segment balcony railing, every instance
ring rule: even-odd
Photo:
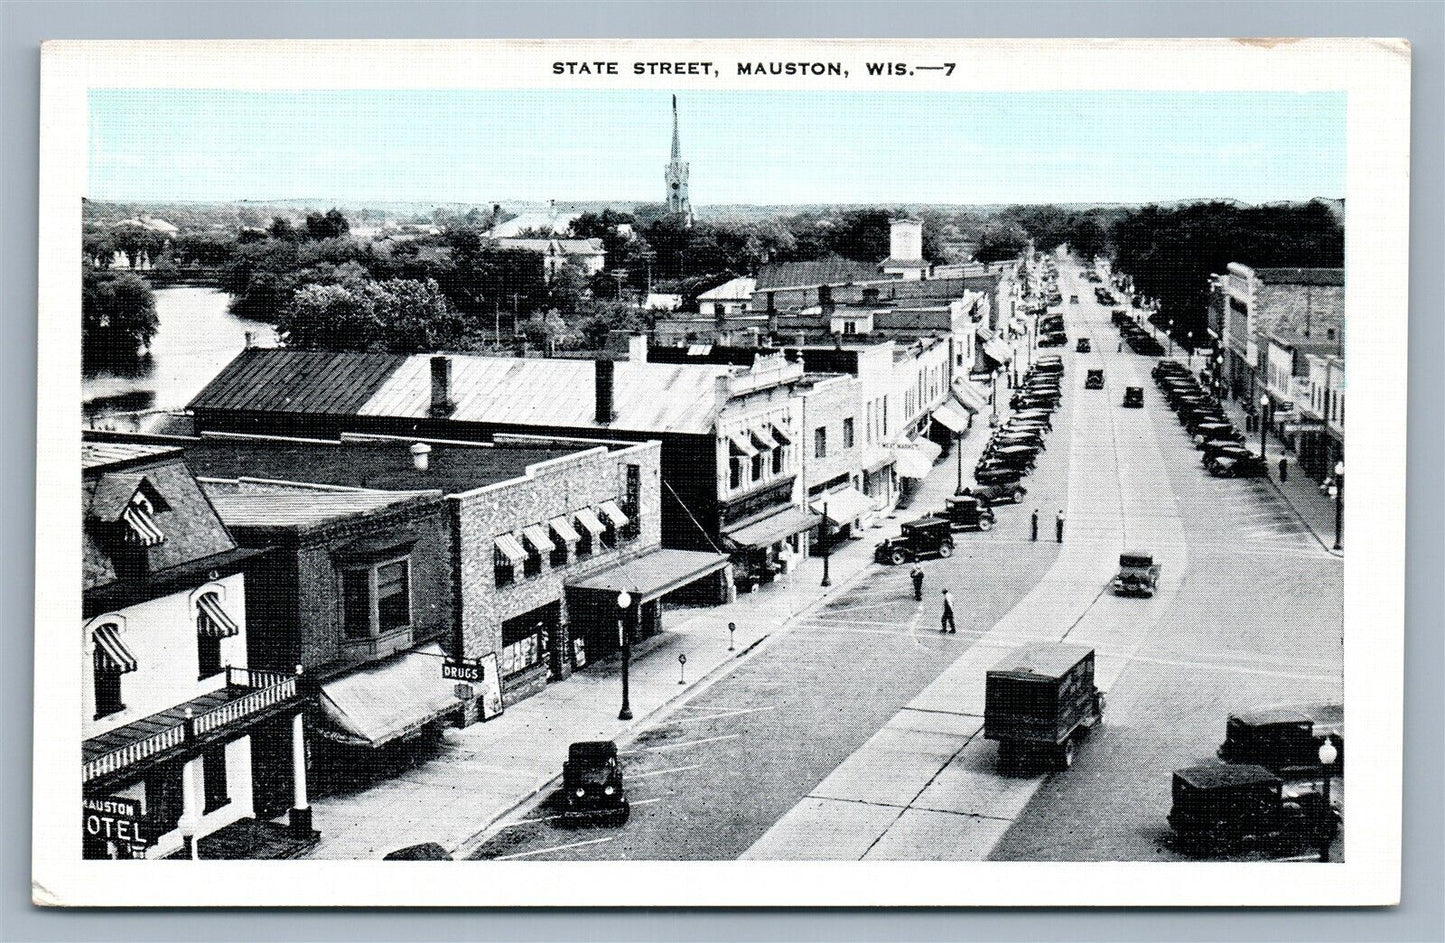
[[[266,709],[296,697],[299,679],[298,675],[226,666],[226,687],[220,692],[225,698],[219,705],[212,702],[213,696],[200,698],[145,719],[145,724],[165,723],[164,729],[132,741],[84,762],[83,779],[87,781],[116,771],[167,750],[181,746]],[[123,733],[127,728],[120,728],[116,733]],[[208,705],[202,710],[196,710],[203,704]]]

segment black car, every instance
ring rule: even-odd
[[[1032,447],[1041,451],[1046,448],[1043,432],[1039,429],[1031,429],[1014,426],[1006,426],[1001,428],[990,441],[989,448],[997,448],[1009,445],[1020,445]]]
[[[946,558],[952,556],[954,548],[950,522],[943,517],[927,516],[901,525],[899,536],[886,539],[876,545],[874,557],[876,562],[897,565],[932,557]]]
[[[984,504],[993,505],[1009,503],[1018,504],[1022,502],[1028,490],[1020,483],[1004,485],[975,485],[964,488],[960,495],[974,497]]]
[[[994,513],[988,505],[975,496],[968,495],[946,498],[945,509],[940,516],[948,520],[953,530],[976,530],[986,532],[991,530],[996,520]]]
[[[987,485],[1008,485],[1015,484],[1024,479],[1026,472],[1016,467],[995,464],[975,469],[974,477],[976,482]]]
[[[1209,440],[1243,442],[1244,438],[1230,422],[1205,422],[1196,424],[1191,434],[1197,448]]]
[[[1214,459],[1224,457],[1236,459],[1250,458],[1255,455],[1241,443],[1227,441],[1209,440],[1202,446],[1201,464],[1207,467]]]
[[[397,849],[386,854],[383,859],[387,861],[452,861],[452,857],[443,846],[434,842],[428,842]]]
[[[1090,369],[1087,373],[1085,384],[1085,389],[1090,389],[1099,390],[1104,388],[1105,383],[1104,370],[1100,369]]]
[[[1144,399],[1143,390],[1141,387],[1131,386],[1126,388],[1122,405],[1127,408],[1142,408],[1144,404]]]
[[[1036,345],[1041,348],[1060,347],[1066,346],[1068,342],[1067,334],[1059,333],[1049,333],[1040,337]]]
[[[619,826],[630,815],[630,805],[626,797],[621,766],[616,745],[614,741],[582,741],[569,745],[568,758],[563,765],[563,785],[564,817],[571,819],[594,819]]]
[[[1205,466],[1210,473],[1216,477],[1242,478],[1247,477],[1264,477],[1268,475],[1268,466],[1266,461],[1250,452],[1247,456],[1239,457],[1220,455],[1208,460]]]
[[[1091,352],[1091,340],[1087,337],[1079,337],[1076,342],[1076,352],[1081,353],[1087,353]]]
[[[1252,764],[1216,764],[1190,767],[1174,771],[1172,785],[1172,806],[1167,818],[1182,849],[1200,854],[1260,847],[1279,851],[1318,847],[1331,841],[1338,832],[1338,819],[1319,793],[1311,792],[1288,798],[1283,794],[1283,780],[1268,769]]]
[[[1335,747],[1336,757],[1330,771],[1333,776],[1343,775],[1343,710],[1340,704],[1269,707],[1231,714],[1227,721],[1225,739],[1216,754],[1226,763],[1242,763],[1262,766],[1279,775],[1320,776],[1321,768],[1318,753],[1327,739]]]

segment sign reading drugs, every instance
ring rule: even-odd
[[[484,679],[485,673],[484,668],[480,661],[468,661],[448,658],[443,661],[442,670],[442,680],[449,680],[469,682],[480,682]]]
[[[139,802],[135,800],[110,797],[87,797],[82,799],[84,834],[89,838],[112,841],[119,845],[127,845],[138,848],[143,848],[151,843],[147,836]]]

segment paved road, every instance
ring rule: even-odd
[[[1068,392],[1023,508],[1000,508],[1000,527],[989,535],[962,535],[956,557],[928,564],[928,598],[921,609],[912,602],[904,571],[875,568],[625,748],[634,815],[624,827],[570,830],[551,817],[547,800],[505,819],[478,858],[890,858],[1154,860],[1173,856],[1163,838],[1171,769],[1212,758],[1230,709],[1267,703],[1339,699],[1341,688],[1341,562],[1324,552],[1267,484],[1211,479],[1147,376],[1151,360],[1116,351],[1118,336],[1075,267],[1065,264],[1061,280],[1070,334]],[[998,772],[995,746],[980,737],[983,673],[1014,645],[1037,638],[1065,638],[1097,648],[1099,685],[1109,691],[1108,720],[1086,741],[1072,770],[1058,774]],[[1151,600],[1120,600],[1103,591],[1120,549],[1149,549],[1165,566],[1159,594]],[[958,598],[959,635],[939,636],[935,593],[946,582]],[[1146,388],[1145,410],[1123,410],[1119,404],[1126,384]],[[1065,507],[1068,531],[1062,548],[1052,542],[1052,515]],[[1081,389],[1090,365],[1106,369],[1105,391]],[[1041,543],[1028,542],[1028,510],[1041,508]],[[1091,335],[1093,353],[1072,354],[1072,341]],[[933,475],[948,478],[947,461]]]

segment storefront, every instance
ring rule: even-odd
[[[589,663],[616,652],[621,646],[622,631],[633,643],[662,631],[664,612],[669,602],[693,605],[712,605],[727,601],[728,555],[671,549],[657,549],[565,585],[572,637],[583,639]]]
[[[873,500],[850,484],[832,491],[815,496],[810,499],[810,508],[819,516],[819,535],[814,552],[820,553],[824,544],[830,549],[843,541],[860,537],[862,529],[874,513]]]
[[[733,580],[738,589],[750,588],[756,584],[766,584],[797,567],[805,550],[805,533],[818,526],[821,518],[806,509],[790,506],[785,509],[725,528],[723,534],[733,553]]]

